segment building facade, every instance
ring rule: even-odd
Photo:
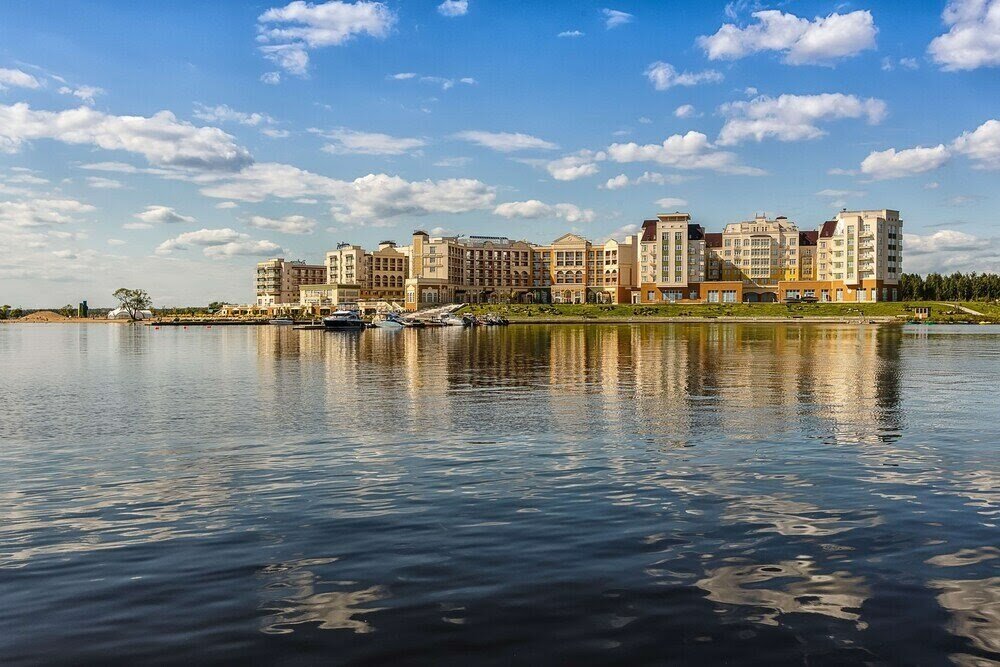
[[[275,258],[258,263],[256,274],[256,306],[265,308],[281,304],[299,303],[299,285],[327,282],[327,271],[324,265],[310,265],[301,260],[287,261],[282,258]]]
[[[842,211],[815,230],[804,230],[784,216],[755,215],[752,219],[727,224],[721,232],[708,232],[686,212],[665,213],[643,222],[641,234],[597,244],[575,233],[564,234],[547,245],[493,236],[435,236],[415,230],[407,247],[384,240],[371,252],[358,245],[343,243],[327,253],[324,266],[275,259],[257,264],[257,304],[260,308],[292,303],[304,306],[326,306],[348,294],[351,300],[398,304],[412,310],[452,303],[723,303],[810,300],[836,302],[897,300],[902,263],[902,221],[897,210]]]

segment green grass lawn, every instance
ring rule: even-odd
[[[1000,318],[1000,303],[996,302],[962,302],[961,305],[981,313],[992,318]]]
[[[873,303],[759,304],[702,304],[690,305],[672,304],[638,305],[560,304],[558,305],[476,304],[469,307],[469,311],[476,314],[499,313],[516,320],[539,318],[550,319],[565,318],[606,319],[654,317],[792,317],[796,316],[861,317],[891,316],[905,318],[912,314],[914,306],[931,305],[933,314],[943,314],[943,307],[938,304],[919,302],[877,302]]]

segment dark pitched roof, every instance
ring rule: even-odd
[[[656,224],[659,220],[645,220],[642,225],[643,232],[641,242],[650,242],[656,240]]]
[[[828,238],[833,236],[837,224],[837,220],[831,220],[823,223],[819,235],[820,238]]]
[[[688,224],[688,240],[702,240],[705,236],[704,228],[700,225],[694,224]]]
[[[818,231],[800,231],[799,236],[799,246],[805,245],[816,246],[817,240],[819,233]]]
[[[722,247],[723,241],[723,233],[705,233],[704,237],[707,247]]]

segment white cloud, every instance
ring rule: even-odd
[[[335,154],[395,155],[401,155],[409,153],[426,145],[426,141],[416,138],[395,137],[385,134],[356,131],[343,128],[328,131],[309,130],[333,141],[322,148],[323,151]]]
[[[255,240],[247,234],[240,233],[230,228],[221,229],[205,229],[183,233],[174,238],[166,240],[155,249],[156,255],[166,255],[178,250],[188,249],[194,247],[202,247],[204,256],[215,258],[221,258],[235,256],[262,256],[274,254],[280,251],[281,247],[273,242],[262,240]]]
[[[641,176],[631,179],[626,174],[621,174],[608,180],[602,187],[603,189],[616,190],[635,185],[650,184],[664,185],[669,184],[677,184],[687,179],[679,175],[665,175],[661,173],[645,171]]]
[[[933,39],[928,47],[928,52],[933,60],[946,71],[969,70],[981,67],[993,67],[1000,66],[1000,0],[951,0],[946,6],[942,15],[942,20],[949,28],[948,32]]]
[[[675,110],[674,115],[678,118],[684,119],[693,117],[697,115],[696,109],[693,105],[689,104],[683,104],[685,105],[678,106]]]
[[[141,230],[152,229],[154,226],[148,223],[136,222],[130,222],[122,225],[122,229],[135,231],[136,230]]]
[[[838,168],[832,168],[827,171],[827,175],[842,176],[853,176],[857,175],[857,170]]]
[[[569,223],[585,222],[592,222],[596,216],[592,209],[582,209],[573,204],[563,203],[552,205],[546,204],[538,200],[528,200],[519,202],[509,202],[498,205],[494,210],[494,214],[509,219],[517,218],[534,219],[546,218],[551,219],[562,219]]]
[[[647,117],[643,116],[638,119],[638,123],[645,124],[650,124],[654,121],[651,119]]]
[[[266,136],[273,139],[287,138],[291,133],[291,131],[272,128],[266,128],[261,130],[261,133]]]
[[[827,133],[816,125],[821,121],[849,118],[864,118],[870,124],[878,124],[886,116],[886,103],[873,97],[864,99],[839,93],[813,95],[781,95],[776,98],[761,96],[749,101],[723,104],[718,110],[728,118],[719,135],[719,144],[732,145],[751,139],[759,142],[770,137],[783,141],[793,141],[813,139],[823,136]]]
[[[587,150],[583,150],[546,163],[545,168],[554,179],[561,181],[570,181],[593,175],[599,172],[597,162],[605,160],[607,156],[602,152],[595,152]]]
[[[118,246],[124,245],[128,242],[120,239],[110,238],[106,240],[107,245]]]
[[[460,213],[490,207],[495,199],[495,188],[473,179],[455,179],[407,181],[397,176],[372,174],[349,181],[337,180],[300,169],[291,165],[276,163],[257,163],[236,174],[211,176],[200,179],[205,185],[200,192],[206,196],[229,200],[259,202],[271,198],[299,200],[306,198],[322,199],[330,203],[334,218],[344,222],[384,225],[389,218],[406,215],[417,216],[440,213]]]
[[[159,205],[148,205],[144,211],[134,214],[133,217],[147,224],[164,224],[195,223],[196,219],[192,217],[179,214],[173,208]]]
[[[976,168],[987,169],[1000,169],[1000,121],[992,119],[987,121],[972,132],[965,132],[953,142],[952,146],[955,151],[965,155],[976,162]],[[1000,3],[997,10],[1000,14]]]
[[[817,196],[838,198],[851,197],[857,197],[864,196],[866,192],[850,190],[828,189],[824,189],[816,193]]]
[[[179,120],[170,111],[161,111],[150,117],[136,116],[113,116],[85,107],[58,112],[32,110],[25,102],[12,105],[0,105],[0,152],[13,153],[18,151],[25,142],[37,139],[51,139],[70,144],[94,145],[106,150],[122,150],[143,155],[153,165],[165,167],[211,169],[237,169],[252,162],[250,153],[236,143],[234,137],[215,127],[198,127]]]
[[[217,204],[215,206],[216,209],[225,210],[238,208],[239,205],[235,202],[229,201],[225,201]]]
[[[95,97],[104,93],[104,89],[94,86],[81,85],[74,88],[67,86],[60,87],[58,90],[59,93],[65,95],[71,95],[76,97],[88,104],[94,105],[95,101]]]
[[[558,33],[557,37],[564,38],[574,38],[581,37],[586,34],[578,30],[568,30]]]
[[[317,223],[314,219],[299,215],[291,215],[280,218],[274,218],[256,215],[249,218],[247,225],[251,227],[277,231],[289,234],[312,234],[315,230]]]
[[[265,57],[287,72],[300,76],[306,75],[309,61],[308,50],[341,45],[357,36],[366,34],[376,38],[382,38],[388,35],[397,20],[396,14],[384,3],[362,0],[352,3],[337,0],[316,4],[296,0],[283,7],[270,8],[258,17],[258,41],[262,44],[259,49]]]
[[[669,137],[660,144],[650,144],[640,145],[633,142],[625,144],[613,144],[607,150],[608,157],[618,163],[643,162],[654,162],[680,169],[705,169],[728,173],[751,175],[762,175],[763,170],[738,164],[737,156],[731,152],[717,150],[703,133],[691,131],[683,135],[676,134]]]
[[[97,189],[120,189],[124,187],[124,184],[120,181],[103,177],[87,177],[86,179],[88,186]]]
[[[414,78],[418,76],[417,73],[411,72],[401,72],[389,76],[388,78],[392,80],[409,80]]]
[[[468,10],[468,0],[446,0],[437,6],[437,11],[442,15],[448,17],[455,17],[467,15]]]
[[[471,158],[465,157],[446,157],[448,158],[443,158],[433,163],[433,166],[440,167],[447,167],[451,168],[458,167],[463,167],[467,165],[471,162]]]
[[[479,145],[495,151],[507,153],[525,150],[549,150],[558,149],[557,145],[534,136],[520,133],[494,132],[468,130],[453,134],[455,138]]]
[[[91,212],[95,210],[93,206],[76,200],[68,199],[35,199],[18,201],[0,201],[0,228],[21,228],[44,227],[55,225],[63,225],[80,221],[78,215]]]
[[[608,237],[610,239],[615,239],[621,241],[626,237],[635,234],[639,232],[640,226],[636,224],[626,224],[611,232]]]
[[[720,82],[724,76],[716,70],[707,70],[700,72],[688,72],[678,73],[674,65],[661,61],[655,61],[648,66],[644,73],[656,90],[666,90],[675,86],[692,86],[708,82]]]
[[[926,183],[923,187],[923,189],[928,190],[935,190],[939,188],[940,184],[935,181],[934,181]]]
[[[869,154],[861,163],[860,172],[877,180],[892,179],[906,177],[938,169],[949,160],[950,154],[947,148],[942,144],[935,147],[918,147],[897,151],[893,148],[883,151],[876,151]]]
[[[260,76],[260,81],[265,84],[270,85],[278,85],[281,81],[281,73],[276,71],[271,72],[266,72]]]
[[[828,64],[838,59],[856,55],[862,51],[875,48],[876,28],[870,11],[856,11],[845,14],[833,13],[826,17],[817,17],[811,21],[777,10],[767,10],[752,13],[757,22],[744,28],[725,23],[714,35],[698,37],[697,42],[711,60],[735,60],[760,51],[777,51],[785,53],[784,62],[792,65],[815,64]]]
[[[19,69],[10,69],[0,68],[0,90],[4,90],[7,87],[18,87],[32,89],[37,89],[42,87],[42,83],[35,77]]]
[[[1000,241],[994,238],[983,238],[951,229],[942,229],[928,235],[904,234],[907,272],[926,274],[931,272],[950,273],[955,271],[1000,272]]]
[[[624,25],[633,21],[634,17],[632,14],[617,10],[608,8],[603,8],[601,12],[605,19],[605,23],[606,29],[612,29]]]
[[[250,113],[238,111],[224,104],[211,107],[196,102],[193,116],[201,120],[214,123],[233,122],[243,125],[254,127],[264,124],[275,124],[276,120],[267,114],[254,112]]]
[[[684,207],[688,204],[687,200],[680,198],[668,197],[659,199],[654,203],[658,204],[663,210],[674,208]]]

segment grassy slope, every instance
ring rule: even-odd
[[[578,319],[616,319],[652,317],[831,317],[899,317],[904,319],[911,315],[915,306],[930,305],[935,320],[966,319],[962,317],[953,318],[945,315],[945,307],[936,303],[914,302],[902,303],[878,302],[857,304],[833,303],[799,304],[723,304],[686,305],[672,304],[640,305],[599,305],[595,304],[563,305],[505,305],[477,304],[469,307],[474,314],[501,313],[514,320],[573,318]],[[988,312],[979,307],[979,312]],[[996,314],[1000,317],[1000,307]]]

